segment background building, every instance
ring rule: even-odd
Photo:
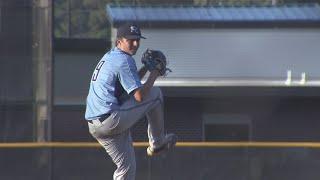
[[[166,54],[169,60],[169,66],[174,71],[165,78],[159,80],[155,83],[163,89],[166,100],[166,126],[172,131],[177,132],[181,141],[224,140],[281,140],[286,141],[294,137],[304,140],[317,140],[319,136],[314,125],[317,121],[319,115],[313,108],[317,106],[319,95],[318,90],[320,74],[317,70],[320,44],[320,7],[316,4],[306,4],[275,7],[270,6],[260,7],[236,7],[144,6],[107,6],[107,13],[112,26],[111,33],[111,43],[116,32],[115,28],[120,24],[127,21],[134,21],[141,26],[147,39],[142,41],[141,46],[135,57],[138,65],[141,66],[139,58],[146,48],[160,49]],[[69,138],[76,137],[83,141],[80,131],[86,137],[86,128],[79,130],[79,134],[66,135],[66,130],[59,123],[76,123],[83,113],[86,94],[91,73],[97,62],[104,53],[94,52],[92,47],[97,47],[98,43],[94,45],[90,44],[90,49],[77,52],[57,52],[55,58],[55,103],[57,110],[64,111],[62,107],[66,108],[71,105],[78,107],[73,111],[67,111],[59,116],[59,111],[55,111],[57,116],[53,124],[57,124],[54,137]],[[136,125],[137,130],[133,132],[135,141],[146,140],[146,122],[142,121]],[[289,69],[292,73],[292,81],[290,85],[286,84]],[[306,73],[307,78],[305,83],[301,83],[301,73]],[[277,124],[288,124],[285,129]],[[75,43],[86,44],[85,40]],[[67,114],[68,120],[63,120]]]

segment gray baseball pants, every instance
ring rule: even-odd
[[[119,110],[114,111],[110,116],[101,123],[99,120],[93,120],[93,123],[88,123],[89,131],[93,136],[105,149],[117,167],[112,178],[115,180],[135,180],[136,167],[135,154],[132,142],[132,138],[130,132],[130,128],[139,120],[143,117],[146,116],[148,120],[148,130],[147,130],[150,146],[157,147],[161,145],[164,138],[164,124],[163,103],[163,99],[161,91],[159,87],[153,87],[148,95],[144,99],[143,101],[139,103],[132,97],[122,104]]]

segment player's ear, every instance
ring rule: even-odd
[[[117,45],[121,42],[121,38],[116,38],[115,43],[116,46],[119,46]]]
[[[117,38],[115,41],[115,46],[118,46],[119,42],[119,40]]]

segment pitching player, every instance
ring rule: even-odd
[[[153,86],[156,79],[163,74],[163,65],[152,60],[157,59],[161,62],[161,57],[153,57],[154,53],[148,56],[151,61],[147,63],[138,72],[135,61],[132,56],[136,53],[139,47],[141,38],[145,39],[141,34],[139,27],[133,24],[126,24],[121,26],[117,29],[116,46],[106,53],[98,63],[93,73],[87,98],[85,117],[88,122],[89,131],[92,135],[105,149],[117,167],[113,176],[114,180],[135,180],[136,166],[135,155],[130,132],[130,128],[140,119],[145,116],[148,118],[148,130],[149,146],[146,153],[150,156],[156,155],[169,149],[175,145],[177,137],[173,134],[164,134],[163,96],[160,89]],[[150,74],[143,85],[141,80],[149,69]]]

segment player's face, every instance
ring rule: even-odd
[[[128,54],[135,55],[139,47],[140,43],[140,39],[129,39],[123,38],[118,41],[118,48],[119,48],[123,51],[127,52]]]

